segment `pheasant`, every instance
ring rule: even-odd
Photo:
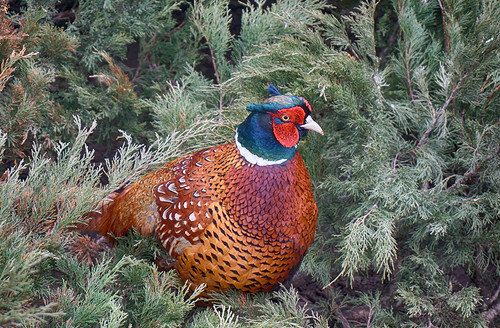
[[[272,84],[267,88],[271,95],[261,104],[251,104],[246,108],[250,113],[246,120],[237,127],[234,143],[219,145],[180,158],[145,176],[119,193],[114,193],[91,214],[87,228],[105,235],[123,236],[131,227],[144,235],[154,235],[172,258],[176,260],[175,267],[180,277],[191,284],[192,288],[201,284],[206,284],[205,292],[215,291],[222,292],[232,289],[248,292],[268,291],[278,284],[283,282],[296,271],[314,237],[317,220],[317,208],[311,187],[310,177],[297,148],[297,143],[311,130],[323,134],[321,127],[311,118],[311,108],[305,98],[280,94]]]

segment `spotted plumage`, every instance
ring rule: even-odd
[[[191,283],[193,287],[205,283],[208,291],[224,291],[232,289],[248,292],[268,291],[274,286],[286,280],[299,264],[313,240],[316,225],[317,211],[309,176],[302,159],[296,148],[298,142],[310,129],[322,133],[321,128],[310,118],[311,108],[304,98],[274,94],[270,89],[272,96],[261,104],[249,106],[250,115],[237,129],[234,143],[216,146],[178,159],[147,175],[118,194],[113,194],[99,206],[100,211],[90,214],[89,228],[107,234],[122,235],[131,228],[137,229],[144,235],[154,234],[171,257],[176,260],[175,266],[181,278]]]

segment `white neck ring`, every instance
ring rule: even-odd
[[[256,155],[252,153],[246,148],[238,141],[238,131],[236,131],[235,137],[235,141],[237,149],[238,149],[241,156],[245,158],[249,163],[254,164],[259,166],[263,166],[276,165],[284,163],[288,159],[282,159],[274,161],[265,159]]]

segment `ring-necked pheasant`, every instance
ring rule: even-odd
[[[130,228],[135,228],[143,235],[155,235],[172,258],[177,260],[175,265],[180,277],[196,286],[205,283],[207,292],[234,289],[250,292],[267,291],[287,278],[299,265],[314,237],[317,219],[317,208],[311,187],[311,181],[302,159],[297,150],[297,142],[311,130],[323,134],[321,127],[311,118],[311,108],[305,98],[280,94],[271,84],[268,89],[272,96],[260,104],[253,104],[246,107],[250,114],[244,122],[237,127],[234,143],[215,146],[178,159],[145,176],[119,193],[111,195],[111,200],[103,201],[96,212],[91,214],[88,228],[103,234],[124,235]]]

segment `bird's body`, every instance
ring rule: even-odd
[[[224,291],[231,289],[249,292],[268,291],[274,286],[286,280],[299,264],[313,240],[316,226],[317,210],[308,173],[300,154],[296,150],[296,144],[304,132],[300,126],[322,132],[318,125],[309,117],[310,108],[306,101],[298,97],[293,97],[293,104],[270,102],[275,107],[288,107],[286,112],[276,111],[272,108],[247,108],[253,113],[238,128],[234,143],[212,147],[178,159],[147,175],[101,204],[99,213],[93,214],[88,227],[103,234],[123,235],[131,228],[135,228],[144,235],[155,235],[169,255],[177,260],[175,266],[181,278],[195,286],[206,284],[206,291]],[[282,121],[293,123],[291,127],[283,127]]]

